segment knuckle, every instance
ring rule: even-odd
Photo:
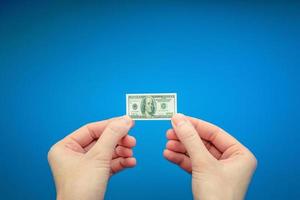
[[[64,152],[64,143],[61,141],[60,141],[56,143],[49,148],[47,155],[47,159],[50,164],[54,162],[57,162],[62,156],[62,152]]]
[[[258,162],[255,156],[254,156],[251,152],[248,159],[249,164],[252,169],[256,169]]]
[[[255,156],[247,149],[246,149],[243,154],[244,155],[243,158],[245,164],[247,164],[247,165],[249,169],[249,170],[254,171],[257,167],[258,162]]]
[[[118,155],[122,155],[124,151],[124,150],[121,146],[117,146],[115,150]]]
[[[51,146],[47,154],[48,163],[49,162],[51,162],[57,149],[57,145],[55,144]]]

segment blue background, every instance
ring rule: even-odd
[[[249,188],[247,199],[297,199],[300,194],[300,176],[299,145],[300,125],[299,121],[300,61],[300,3],[290,1],[262,2],[194,2],[172,1],[174,2],[88,3],[36,3],[31,2],[13,3],[1,2],[0,7],[0,120],[1,140],[0,173],[1,181],[0,189],[1,199],[55,199],[54,185],[47,161],[47,152],[51,145],[63,137],[86,123],[125,114],[125,93],[178,92],[178,111],[193,116],[215,123],[225,129],[253,151],[259,162],[257,171]],[[109,183],[106,199],[191,199],[190,176],[176,166],[167,162],[162,155],[166,140],[165,132],[170,126],[170,121],[138,121],[131,132],[137,139],[137,146],[134,151],[138,161],[136,168],[125,171],[113,177]]]

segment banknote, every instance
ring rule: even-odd
[[[177,94],[175,93],[157,93],[155,94],[126,94],[126,114],[128,115],[135,120],[167,120],[171,119],[173,115],[177,113]]]

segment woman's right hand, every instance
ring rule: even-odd
[[[209,200],[213,199],[232,200],[240,200],[244,198],[249,183],[256,168],[257,162],[256,158],[249,150],[230,135],[220,128],[207,122],[180,114],[176,114],[172,119],[172,123],[173,129],[167,130],[167,136],[168,140],[164,154],[165,158],[179,166],[186,171],[192,174],[192,188],[194,199]]]

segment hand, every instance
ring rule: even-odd
[[[136,160],[133,156],[132,146],[133,148],[136,142],[135,138],[126,134],[134,124],[133,120],[127,116],[118,118],[115,118],[108,120],[87,124],[52,146],[48,154],[48,159],[51,167],[55,182],[57,194],[57,199],[70,200],[82,199],[97,200],[103,199],[106,189],[107,182],[110,176],[126,168],[136,166]]]
[[[232,200],[230,199],[238,200],[243,199],[246,192],[253,173],[255,171],[257,163],[256,159],[252,153],[234,138],[218,127],[207,122],[180,114],[176,114],[172,119],[172,123],[173,129],[167,130],[167,136],[168,140],[164,154],[165,158],[179,166],[186,171],[192,174],[192,188],[194,199],[208,200],[213,199]]]

